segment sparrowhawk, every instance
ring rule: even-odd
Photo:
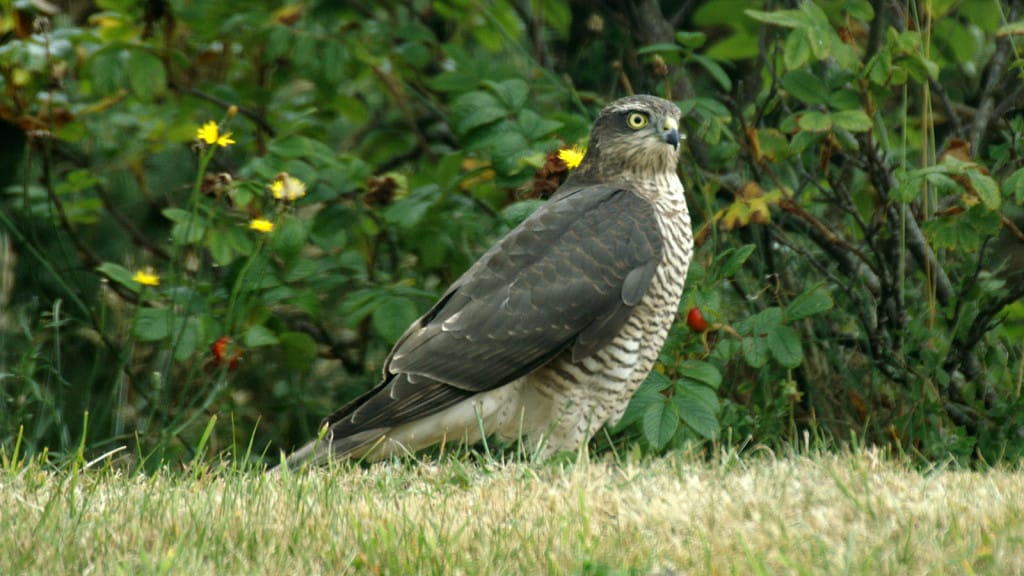
[[[594,122],[584,159],[549,200],[498,242],[448,288],[436,304],[408,328],[385,361],[380,384],[327,417],[323,434],[291,455],[286,462],[291,468],[336,457],[383,457],[408,453],[441,442],[476,442],[482,434],[528,441],[540,457],[582,446],[602,425],[619,421],[632,395],[653,367],[677,312],[692,252],[692,230],[683,187],[677,173],[680,109],[670,102],[650,95],[621,98],[605,107]]]

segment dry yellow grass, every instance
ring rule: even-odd
[[[944,470],[923,473],[866,452],[855,455],[772,458],[724,458],[713,465],[677,458],[629,464],[598,462],[558,465],[399,462],[272,477],[228,470],[196,479],[178,472],[125,478],[111,472],[51,473],[32,465],[0,475],[0,573],[79,574],[509,574],[779,574],[1024,574],[1024,474],[1008,471],[975,472]]]

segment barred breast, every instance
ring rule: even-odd
[[[539,449],[542,458],[564,450],[575,450],[590,439],[601,426],[618,422],[634,393],[653,367],[676,316],[692,254],[693,240],[691,225],[682,185],[674,172],[660,182],[651,182],[651,187],[640,191],[653,201],[664,243],[663,258],[648,291],[637,305],[620,333],[603,348],[581,362],[574,363],[568,352],[519,381],[521,400],[494,414],[500,436],[515,438],[526,433]],[[672,190],[670,194],[654,195],[657,190]]]

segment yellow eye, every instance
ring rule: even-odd
[[[649,121],[647,115],[639,112],[632,112],[626,118],[628,126],[637,130],[647,126]]]

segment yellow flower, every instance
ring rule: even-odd
[[[291,176],[286,173],[280,173],[270,187],[274,198],[288,202],[296,200],[306,195],[306,184],[300,180]]]
[[[578,146],[573,146],[572,148],[560,149],[557,156],[564,162],[569,169],[574,169],[579,166],[583,159],[586,152]]]
[[[144,286],[158,286],[160,282],[160,278],[151,267],[146,267],[146,268],[136,271],[132,277],[132,280]]]
[[[236,142],[231,138],[232,134],[231,132],[220,134],[218,124],[213,121],[209,121],[197,130],[197,138],[209,145],[215,145],[225,147]]]
[[[249,229],[257,231],[264,234],[272,232],[274,228],[274,223],[268,220],[258,218],[252,220],[249,224]]]

